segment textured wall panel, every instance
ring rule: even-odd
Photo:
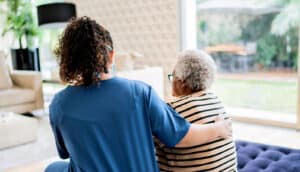
[[[179,0],[69,0],[69,2],[73,2],[77,5],[78,16],[82,16],[85,15],[91,17],[105,27],[111,32],[115,45],[115,51],[122,51],[131,52],[133,51],[142,53],[145,57],[142,59],[137,60],[138,65],[159,66],[163,66],[165,75],[171,72],[173,66],[176,60],[176,55],[180,48],[180,34],[179,30],[180,26]],[[167,77],[164,76],[165,80],[165,95],[170,95],[170,86],[167,81]]]

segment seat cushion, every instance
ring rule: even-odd
[[[253,172],[257,171],[264,172],[300,172],[300,150],[293,149],[275,146],[268,145],[249,142],[243,141],[236,141],[236,145],[238,162],[238,172]]]
[[[4,89],[8,89],[12,87],[13,86],[12,81],[9,75],[9,72],[7,66],[5,62],[5,56],[3,52],[1,50],[0,52],[0,90]]]
[[[29,89],[25,89],[16,87],[14,87],[10,89],[0,90],[0,107],[3,106],[9,106],[21,104],[26,103],[34,102],[35,100],[35,94],[34,90]]]

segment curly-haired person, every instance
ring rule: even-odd
[[[144,83],[113,76],[111,72],[114,52],[113,43],[109,32],[103,27],[88,17],[83,17],[71,20],[62,35],[57,52],[60,69],[60,77],[68,86],[56,94],[49,108],[51,125],[55,138],[57,149],[60,157],[69,161],[61,161],[52,163],[46,168],[46,172],[84,172],[155,172],[159,171],[155,156],[153,134],[163,143],[171,147],[178,146],[193,146],[220,137],[226,138],[230,136],[230,124],[224,120],[219,120],[216,125],[210,125],[202,126],[188,122],[161,100],[150,86]]]

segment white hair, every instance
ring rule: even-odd
[[[174,71],[174,76],[183,81],[194,91],[202,91],[207,89],[210,88],[215,78],[216,72],[216,66],[214,61],[211,56],[204,52],[205,51],[193,50],[186,50],[179,54],[178,58],[179,58],[175,66]]]

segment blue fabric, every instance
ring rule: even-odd
[[[300,150],[286,148],[275,146],[261,144],[249,142],[241,141],[236,141],[237,156],[238,162],[238,172],[255,172],[257,171],[262,172],[300,172]]]
[[[45,172],[68,172],[68,169],[69,163],[64,161],[60,161],[52,163],[45,169]]]
[[[155,157],[152,135],[156,136],[159,139],[165,144],[172,147],[180,141],[188,131],[190,124],[160,99],[151,87],[139,81],[133,81],[116,77],[90,86],[69,86],[56,95],[50,106],[50,121],[55,136],[58,152],[61,158],[70,158],[69,171],[99,171],[103,172],[107,171],[112,172],[126,171],[137,172],[145,171],[149,172],[154,171],[159,171]]]

